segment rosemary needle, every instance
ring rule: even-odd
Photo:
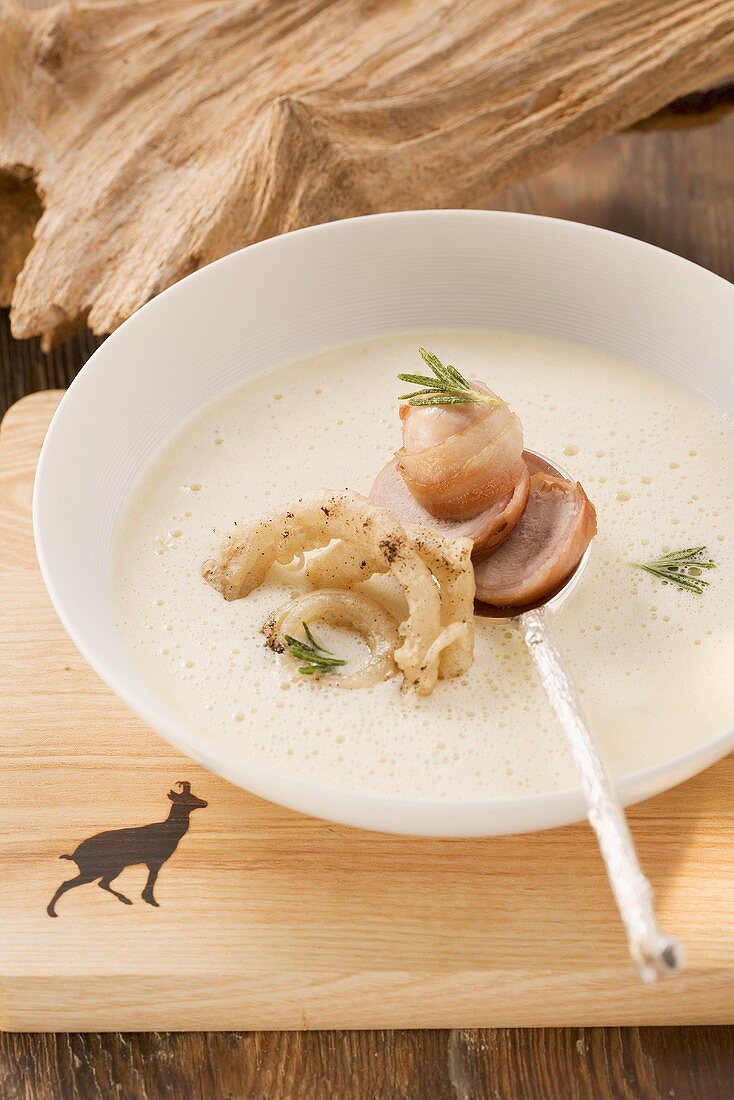
[[[716,562],[703,559],[708,549],[703,546],[672,552],[646,563],[632,562],[630,564],[666,582],[672,583],[683,589],[700,595],[710,583],[700,575],[702,571],[716,569]]]
[[[303,627],[307,640],[304,642],[285,634],[285,641],[291,653],[296,659],[305,662],[299,668],[299,672],[304,675],[312,675],[316,673],[327,673],[333,671],[336,667],[346,665],[346,660],[334,657],[330,652],[317,643],[307,624],[303,622]]]
[[[432,372],[432,376],[407,373],[398,373],[398,379],[420,387],[419,389],[400,396],[398,400],[405,401],[412,407],[469,403],[495,405],[502,404],[500,399],[472,388],[470,382],[465,379],[455,367],[445,364],[433,353],[421,347],[418,350],[423,360]]]

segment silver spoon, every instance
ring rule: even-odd
[[[589,546],[575,571],[560,590],[542,603],[524,608],[496,608],[477,603],[477,614],[516,622],[538,670],[544,689],[565,734],[579,774],[587,808],[588,819],[596,835],[612,889],[627,935],[630,953],[643,980],[652,983],[660,977],[678,972],[684,966],[684,953],[680,944],[660,930],[654,913],[652,887],[642,872],[623,809],[582,712],[572,681],[565,668],[549,622],[549,613],[557,611],[575,589],[588,562],[591,550]],[[562,468],[535,452],[527,452],[548,472],[574,481]]]

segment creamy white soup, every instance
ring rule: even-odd
[[[428,698],[402,693],[400,675],[363,690],[344,690],[335,679],[299,677],[289,654],[278,656],[265,646],[261,628],[271,613],[306,585],[298,572],[279,566],[246,598],[227,603],[201,576],[201,568],[232,528],[313,489],[352,489],[367,494],[378,471],[400,445],[397,395],[406,389],[395,374],[420,370],[416,348],[422,344],[502,395],[522,420],[526,445],[560,463],[582,483],[598,513],[598,531],[582,581],[553,623],[606,761],[617,775],[653,765],[697,746],[734,719],[734,431],[723,413],[675,384],[630,363],[575,345],[505,332],[450,331],[392,336],[333,349],[259,375],[204,410],[162,448],[131,495],[117,532],[112,579],[119,629],[155,694],[210,741],[231,746],[245,758],[307,778],[373,794],[461,800],[545,792],[576,787],[574,768],[518,632],[508,622],[476,619],[475,664],[461,679],[441,681]],[[704,545],[717,566],[701,596],[667,585],[630,564],[655,558],[663,552]],[[322,626],[318,639],[356,664],[364,645],[345,631]],[[364,586],[400,616],[400,593],[378,577]]]

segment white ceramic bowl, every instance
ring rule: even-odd
[[[586,815],[580,791],[519,798],[456,802],[387,798],[333,788],[272,770],[206,742],[151,694],[116,631],[109,584],[111,537],[123,499],[161,443],[204,405],[264,367],[335,344],[396,331],[458,326],[512,329],[580,342],[634,361],[670,377],[734,412],[734,286],[689,262],[635,240],[579,224],[518,214],[475,211],[427,211],[378,215],[301,230],[246,248],[184,279],[136,313],[90,359],[61,402],[44,443],[35,484],[34,529],[42,572],[60,619],[90,664],[141,718],[179,748],[222,776],[264,797],[311,814],[370,829],[430,835],[482,835],[529,831],[580,820]],[[689,778],[728,752],[734,743],[732,726],[681,757],[618,780],[624,802],[640,800]]]

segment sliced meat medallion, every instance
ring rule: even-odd
[[[403,425],[403,448],[396,453],[397,465],[411,494],[433,516],[440,519],[461,520],[472,519],[507,500],[525,477],[522,428],[518,418],[505,403],[498,400],[492,404],[458,404],[442,406],[402,406],[400,412]],[[482,383],[472,384],[490,398],[496,397]]]
[[[581,485],[540,471],[531,477],[529,499],[522,517],[509,537],[491,555],[475,565],[476,601],[496,607],[518,608],[531,606],[545,601],[556,593],[575,570],[596,531],[596,514]]]
[[[437,532],[444,537],[470,537],[474,543],[472,557],[476,560],[498,546],[510,534],[522,515],[528,500],[530,477],[526,468],[512,492],[473,518],[464,520],[449,520],[436,518],[411,494],[398,467],[397,459],[392,459],[378,474],[370,493],[370,500],[388,509],[397,520],[404,524],[419,524]]]

